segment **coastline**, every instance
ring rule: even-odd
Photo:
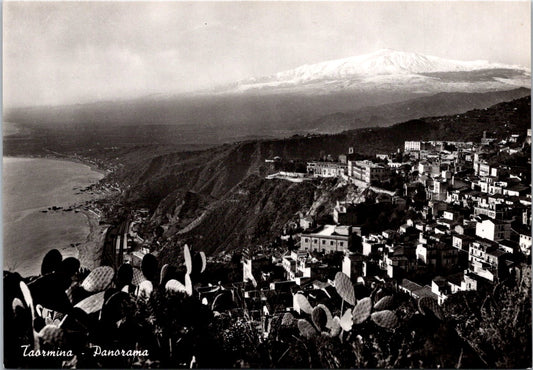
[[[80,261],[80,265],[91,270],[100,265],[104,241],[107,229],[110,225],[100,224],[100,216],[97,209],[93,210],[95,207],[94,201],[103,198],[103,194],[94,193],[89,196],[90,206],[81,199],[75,199],[73,203],[69,208],[76,211],[84,216],[89,230],[84,240],[80,240],[75,246],[77,257]],[[43,155],[44,156],[28,155],[24,156],[20,155],[15,156],[9,155],[2,158],[35,159],[45,159],[61,161],[79,164],[89,167],[91,171],[101,174],[103,179],[109,172],[93,163],[88,163],[78,158],[66,157],[67,156]],[[87,187],[98,184],[100,179],[87,185]],[[65,212],[64,208],[55,212]],[[84,196],[87,197],[88,193]]]
[[[3,155],[3,158],[18,158],[22,159],[26,158],[35,159],[46,159],[62,161],[76,163],[87,166],[93,171],[102,174],[104,177],[110,173],[110,170],[99,166],[100,165],[75,157],[71,157],[54,152],[50,152],[50,154],[46,155],[34,155],[30,154],[24,155]]]
[[[100,265],[106,232],[109,226],[99,224],[100,218],[91,210],[84,210],[80,209],[79,213],[82,213],[87,219],[90,230],[85,241],[76,246],[78,253],[78,257],[81,266],[92,270]]]

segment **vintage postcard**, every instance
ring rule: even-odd
[[[290,1],[138,2],[122,1],[7,1],[3,3],[3,178],[2,201],[3,237],[3,366],[13,368],[531,368],[531,6],[530,1]]]

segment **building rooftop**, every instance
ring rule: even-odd
[[[315,234],[319,235],[326,236],[332,235],[335,231],[336,226],[334,225],[324,225],[322,229],[315,233]]]
[[[385,167],[381,164],[375,163],[368,160],[362,160],[360,161],[356,161],[353,163],[357,166],[361,167],[378,168],[383,168]]]
[[[403,288],[411,292],[418,290],[422,288],[422,286],[414,282],[407,279],[403,279],[401,285]]]
[[[305,232],[301,235],[324,237],[333,236],[342,237],[346,237],[351,235],[352,226],[343,225],[325,225],[316,229]]]

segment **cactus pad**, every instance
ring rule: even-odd
[[[202,266],[200,272],[201,273],[203,273],[205,271],[207,264],[206,256],[204,252],[202,251],[199,252],[202,262]]]
[[[354,324],[360,324],[366,320],[367,320],[370,315],[372,307],[372,302],[369,296],[358,301],[357,305],[354,307],[353,314],[353,320]]]
[[[112,267],[108,266],[102,266],[94,269],[84,280],[81,285],[87,292],[94,293],[100,292],[106,290],[111,284],[113,280],[114,275],[114,271]]]
[[[332,320],[332,324],[330,329],[330,333],[332,337],[339,335],[341,329],[340,322],[341,321],[339,317],[338,316],[334,316]]]
[[[301,335],[309,339],[317,335],[317,331],[316,330],[307,320],[303,319],[299,319],[297,324]]]
[[[333,322],[332,321],[333,317],[329,309],[323,304],[319,304],[315,307],[319,307],[323,309],[326,314],[327,320],[326,327],[331,329]]]
[[[187,273],[185,276],[185,286],[187,295],[192,296],[193,292],[192,282],[189,274]]]
[[[350,331],[352,327],[353,323],[352,318],[352,311],[351,309],[347,309],[343,315],[340,320],[340,325],[344,331]]]
[[[305,296],[300,293],[295,294],[295,301],[300,309],[304,312],[308,314],[312,314],[313,309],[308,300]]]
[[[153,255],[149,253],[145,254],[142,260],[141,265],[141,270],[146,278],[149,280],[154,281],[159,277],[159,263],[157,258]]]
[[[151,281],[147,280],[144,280],[138,287],[138,294],[136,294],[140,297],[144,297],[146,298],[150,297],[151,294],[153,290],[153,285]]]
[[[128,306],[128,302],[130,298],[129,294],[120,291],[114,293],[105,301],[100,314],[100,321],[107,323],[115,323],[119,320],[123,319],[126,315],[129,308]],[[150,287],[147,285],[152,283],[148,281],[140,285],[138,289],[143,289],[143,295],[147,297],[148,295],[146,289]]]
[[[355,298],[354,289],[352,284],[348,276],[342,272],[337,272],[335,279],[335,287],[338,293],[341,297],[344,300],[348,303],[353,306],[355,305]]]
[[[393,311],[388,310],[385,310],[381,311],[372,313],[371,318],[376,324],[382,327],[390,329],[394,328],[399,325],[398,324],[398,319],[396,315]]]
[[[160,277],[159,281],[160,285],[161,285],[165,284],[168,280],[167,276],[169,271],[169,264],[164,264],[161,269],[160,273]]]
[[[444,319],[443,318],[443,313],[441,309],[436,300],[430,297],[423,297],[419,299],[418,303],[418,307],[421,313],[425,315],[429,314],[431,312],[440,320]]]
[[[56,326],[52,325],[45,325],[41,330],[38,335],[41,339],[43,343],[56,347],[60,346],[65,343],[64,333],[62,329]]]
[[[22,309],[24,309],[24,306],[22,302],[19,298],[14,298],[12,302],[12,309],[15,314],[19,308]]]
[[[326,328],[326,324],[328,323],[328,318],[326,313],[322,307],[321,307],[316,306],[313,310],[311,315],[313,323],[318,329],[322,331]]]
[[[190,274],[192,271],[192,260],[190,250],[187,244],[186,245],[185,243],[183,252],[184,254],[184,260],[187,272],[187,274]]]
[[[294,317],[291,313],[287,312],[288,313],[285,313],[282,319],[281,325],[284,326],[290,326],[292,325],[294,321]]]
[[[30,310],[32,315],[32,319],[36,318],[35,317],[35,310],[31,293],[27,285],[22,281],[21,280],[19,284],[26,306],[31,309]]]
[[[75,305],[74,307],[81,308],[85,313],[90,314],[98,311],[102,308],[104,301],[104,296],[105,292],[103,291],[98,293],[97,293],[86,298]]]
[[[165,290],[169,292],[177,292],[186,293],[186,290],[185,285],[184,285],[180,282],[179,281],[174,279],[169,279],[165,286]]]
[[[134,285],[138,285],[147,279],[141,271],[137,268],[133,268],[133,273],[132,284]]]
[[[378,300],[374,306],[374,309],[377,311],[393,309],[394,307],[394,300],[393,296],[385,296]]]

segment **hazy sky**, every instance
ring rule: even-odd
[[[381,48],[389,48],[463,60],[481,59],[530,67],[530,2],[449,2],[353,2],[121,2],[3,2],[3,60],[4,106],[72,103],[201,89],[254,76],[262,76],[310,63],[368,53]]]

